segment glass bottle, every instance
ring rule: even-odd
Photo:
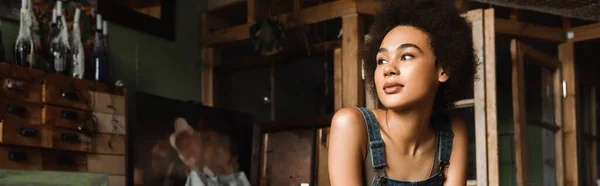
[[[15,64],[20,66],[29,67],[33,66],[33,55],[34,57],[33,48],[33,42],[30,29],[31,23],[31,17],[27,8],[28,4],[28,0],[22,0],[20,12],[20,26],[19,33],[15,45]]]
[[[93,80],[101,82],[107,83],[107,69],[106,58],[105,60],[106,55],[104,46],[103,41],[102,22],[101,15],[97,13],[96,18],[97,18],[96,23],[96,29],[94,47],[92,54]]]
[[[57,25],[59,32],[57,36],[53,39],[51,47],[53,52],[52,55],[54,67],[55,72],[59,74],[66,74],[69,72],[68,67],[68,62],[67,62],[69,50],[70,48],[68,40],[68,34],[66,21],[64,16],[62,16],[62,1],[58,0],[57,3]]]
[[[72,68],[71,69],[71,73],[72,77],[79,79],[82,79],[84,74],[85,68],[85,63],[84,50],[81,41],[79,22],[81,12],[79,8],[76,8],[75,11],[74,19],[73,23],[71,39],[71,57],[72,55],[71,64]]]

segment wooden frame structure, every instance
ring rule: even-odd
[[[559,60],[552,59],[522,43],[514,42],[515,61],[522,61],[520,57],[527,55],[549,67],[560,70],[552,75],[552,80],[544,82],[554,87],[554,108],[555,124],[525,121],[525,117],[515,117],[515,136],[520,156],[517,165],[519,185],[528,185],[525,160],[526,150],[522,141],[524,126],[526,122],[556,131],[557,154],[556,159],[557,170],[556,175],[558,185],[579,185],[577,137],[580,132],[577,127],[576,86],[574,59],[574,43],[594,39],[600,39],[600,23],[571,28],[558,28],[521,22],[512,17],[508,19],[496,18],[493,8],[472,10],[466,15],[473,24],[475,45],[481,64],[478,68],[479,81],[475,82],[475,98],[468,100],[464,100],[456,103],[458,107],[475,107],[477,170],[477,180],[469,180],[469,185],[475,184],[481,186],[500,186],[498,147],[498,125],[496,85],[496,34],[533,38],[553,42],[559,44]],[[341,41],[323,43],[312,46],[315,50],[332,52],[334,56],[334,109],[355,106],[377,107],[377,99],[366,91],[361,76],[361,61],[358,56],[359,48],[365,41],[363,28],[365,16],[373,15],[379,7],[379,2],[371,1],[337,0],[302,9],[299,0],[295,0],[293,11],[271,17],[286,25],[286,29],[296,28],[304,25],[317,23],[333,19],[342,19],[343,37]],[[215,82],[215,69],[220,68],[218,56],[220,49],[229,45],[249,38],[249,28],[256,21],[257,0],[247,0],[247,23],[230,28],[209,32],[205,25],[201,27],[202,41],[202,56],[204,67],[202,71],[203,104],[215,107],[216,96],[213,89],[218,86]],[[516,116],[523,109],[521,97],[524,89],[519,71],[520,66],[514,66],[513,77],[517,79],[513,83],[518,86],[514,89],[515,95],[521,95],[514,98]],[[326,183],[329,179],[318,177],[318,183]],[[318,176],[328,172],[319,170]],[[207,17],[204,13],[201,18],[205,22]],[[597,140],[596,134],[591,134],[593,138]],[[597,149],[593,149],[593,154],[597,154]]]
[[[563,138],[561,127],[562,117],[561,96],[562,90],[561,83],[561,73],[560,66],[561,62],[546,55],[525,44],[513,39],[511,43],[512,71],[513,107],[514,125],[516,149],[517,181],[518,185],[528,185],[528,153],[526,131],[526,124],[534,125],[555,132],[555,147],[556,183],[562,183],[564,170],[563,159],[563,148],[562,144]],[[547,123],[543,121],[532,121],[527,119],[525,101],[525,74],[524,66],[526,62],[525,56],[533,58],[536,63],[542,67],[542,85],[541,89],[548,87],[552,87],[552,97],[548,99],[546,95],[542,95],[542,104],[544,107],[542,110],[542,115],[553,116],[554,123]],[[546,108],[548,104],[551,108]]]

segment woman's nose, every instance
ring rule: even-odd
[[[388,63],[384,68],[384,76],[387,77],[391,76],[395,76],[399,75],[399,71],[397,67],[395,67],[397,66],[391,63]]]

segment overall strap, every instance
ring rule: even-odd
[[[441,172],[442,171],[450,164],[450,158],[452,150],[453,138],[454,135],[452,129],[452,122],[450,116],[446,114],[441,114],[435,117],[438,123],[436,123],[439,127],[439,148],[438,152],[439,152],[438,158],[440,165],[439,167]]]
[[[376,119],[372,112],[368,109],[364,107],[356,107],[361,112],[365,119],[367,129],[369,144],[372,166],[377,170],[385,168],[387,164],[385,160],[385,154],[384,143],[381,137],[380,130]]]

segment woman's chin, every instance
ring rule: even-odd
[[[406,102],[398,100],[390,101],[386,101],[382,100],[381,102],[384,107],[388,109],[395,110],[404,110],[411,107],[406,103]]]

